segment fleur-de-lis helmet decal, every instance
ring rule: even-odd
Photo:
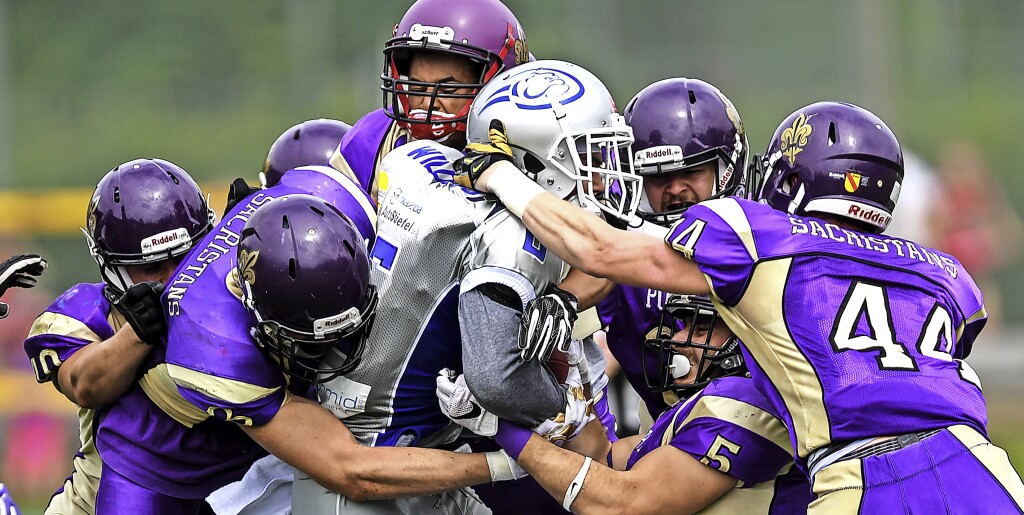
[[[238,269],[242,280],[251,285],[255,285],[255,277],[254,266],[259,256],[259,251],[248,251],[243,249],[239,253]]]
[[[803,151],[803,147],[807,145],[809,136],[811,135],[813,128],[807,121],[806,117],[802,112],[794,121],[792,126],[786,128],[782,133],[780,138],[782,154],[788,159],[790,165],[795,164],[796,156]]]

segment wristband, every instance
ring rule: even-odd
[[[593,461],[591,457],[586,457],[579,471],[567,488],[562,505],[565,510],[570,511],[570,507],[573,502],[580,492],[592,462]]]
[[[522,218],[527,205],[537,196],[545,192],[541,186],[524,175],[513,163],[506,161],[501,161],[492,165],[495,169],[487,179],[486,188],[499,197],[506,208],[518,218]]]
[[[509,460],[507,453],[496,451],[484,453],[491,477],[492,482],[512,480],[516,479],[515,473]]]
[[[505,451],[513,460],[518,460],[519,456],[529,440],[534,433],[529,429],[514,423],[499,419],[498,429],[493,438]]]

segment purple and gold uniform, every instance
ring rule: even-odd
[[[385,155],[394,149],[410,141],[409,131],[402,127],[385,113],[384,109],[378,109],[362,117],[345,135],[330,160],[330,165],[356,181],[366,191],[376,199],[378,187],[376,179],[377,171]]]
[[[905,240],[856,232],[812,218],[799,218],[750,201],[729,198],[710,201],[691,207],[665,238],[672,247],[697,264],[711,287],[711,297],[723,318],[742,341],[746,360],[756,386],[788,426],[799,465],[810,468],[816,500],[810,508],[833,512],[856,510],[903,502],[908,510],[928,510],[927,503],[958,513],[980,506],[963,504],[967,498],[941,486],[977,481],[969,496],[991,493],[983,502],[986,508],[998,512],[1019,510],[1024,498],[1024,486],[1009,464],[1004,452],[987,441],[985,405],[976,373],[963,361],[986,319],[980,290],[955,258]],[[899,450],[861,459],[854,451],[886,441]],[[935,492],[926,498],[907,500],[889,494],[912,487]],[[930,454],[931,460],[917,461],[921,453]]]
[[[647,454],[664,445],[669,445],[689,454],[698,461],[738,480],[737,486],[706,507],[701,513],[773,513],[784,514],[803,513],[811,499],[810,488],[804,475],[794,467],[788,431],[773,408],[755,388],[751,379],[740,377],[724,377],[711,382],[705,389],[686,400],[676,404],[662,414],[630,455],[627,464],[627,471]]]
[[[158,362],[147,361],[146,372],[129,393],[110,408],[100,426],[96,441],[106,467],[117,472],[110,496],[105,493],[106,481],[101,482],[99,505],[115,510],[139,506],[132,498],[152,498],[151,492],[176,499],[203,499],[214,490],[242,477],[251,464],[266,453],[242,431],[239,425],[260,425],[269,421],[292,394],[284,375],[264,357],[249,336],[252,319],[241,303],[237,280],[234,274],[235,250],[245,223],[259,206],[284,195],[306,193],[324,198],[346,213],[366,240],[374,238],[375,211],[371,201],[356,184],[329,167],[305,167],[287,172],[276,186],[254,193],[234,207],[182,262],[170,280],[163,298],[168,318],[168,343]]]
[[[125,323],[124,317],[112,307],[103,294],[105,285],[101,283],[81,283],[70,288],[55,300],[35,321],[25,342],[24,346],[38,383],[51,382],[59,389],[57,379],[59,367],[76,352],[90,343],[103,341],[113,336]],[[98,411],[79,407],[80,447],[73,459],[74,470],[50,501],[45,513],[78,514],[90,514],[94,512],[96,494],[99,484],[102,465],[95,444],[95,425]]]

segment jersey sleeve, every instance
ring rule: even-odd
[[[41,383],[55,381],[60,365],[76,352],[90,343],[106,340],[115,333],[108,319],[110,305],[103,294],[104,284],[78,284],[64,292],[35,320],[24,343],[24,348],[32,367],[37,381]]]
[[[331,157],[329,163],[332,167],[345,174],[357,182],[364,191],[370,192],[372,188],[373,176],[383,141],[392,122],[381,109],[370,113],[361,118],[343,137],[338,148]]]
[[[669,445],[689,454],[702,463],[742,481],[741,487],[747,487],[774,479],[792,460],[788,434],[782,422],[768,410],[763,401],[751,386],[746,386],[740,391],[705,391],[685,408],[677,412],[671,439]],[[743,397],[747,394],[759,397],[758,401]]]
[[[747,213],[737,199],[725,198],[700,203],[689,208],[681,219],[672,226],[665,240],[672,248],[696,263],[707,279],[714,295],[728,305],[735,305],[740,298],[758,258],[758,251]]]
[[[524,305],[537,296],[543,294],[562,279],[562,261],[539,242],[519,220],[503,209],[496,207],[497,211],[486,219],[471,235],[469,265],[461,284],[461,291],[465,292],[487,283],[501,284],[515,290]]]
[[[193,413],[247,425],[263,425],[273,418],[289,396],[284,375],[262,354],[249,337],[247,315],[239,302],[237,309],[223,310],[218,323],[205,318],[199,322],[186,317],[174,317],[169,320],[169,335],[166,359],[166,373],[177,390],[164,392],[171,407],[186,414]],[[197,344],[192,337],[198,334],[202,335],[202,342]],[[180,405],[180,400],[192,406]],[[162,389],[170,390],[168,383]]]

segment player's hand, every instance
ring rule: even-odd
[[[37,254],[24,254],[14,256],[0,264],[0,297],[11,287],[30,288],[35,286],[37,282],[36,277],[42,274],[47,265],[46,261]],[[5,303],[0,302],[0,319],[5,318],[9,312],[9,306]]]
[[[20,515],[21,512],[7,489],[6,485],[0,482],[0,515]]]
[[[593,400],[587,398],[584,392],[584,387],[579,373],[576,367],[570,367],[566,383],[569,387],[566,393],[567,403],[565,410],[554,417],[543,422],[534,428],[534,432],[539,434],[551,442],[559,445],[576,437],[588,423],[596,418]]]
[[[568,351],[570,346],[573,326],[577,319],[578,300],[571,292],[555,287],[552,293],[536,298],[527,303],[521,322],[518,338],[518,345],[521,350],[521,358],[525,361],[537,358],[541,361],[547,361],[554,349],[564,352]]]
[[[127,289],[123,295],[113,303],[124,316],[142,342],[150,345],[159,344],[161,336],[165,333],[167,328],[163,310],[160,304],[160,296],[164,290],[164,285],[155,281],[151,281],[136,284]]]
[[[456,376],[454,371],[446,368],[440,371],[436,380],[436,392],[442,412],[457,424],[481,436],[492,436],[498,431],[498,417],[482,407],[469,390],[463,374]]]
[[[502,161],[513,162],[512,150],[507,141],[507,134],[503,122],[494,118],[489,124],[488,143],[469,143],[465,149],[465,156],[455,161],[452,167],[456,173],[455,180],[459,185],[484,192],[488,192],[482,183],[478,182],[482,174],[493,164]]]
[[[230,184],[224,214],[225,215],[240,202],[252,194],[262,189],[256,186],[250,186],[242,177],[237,178]]]

